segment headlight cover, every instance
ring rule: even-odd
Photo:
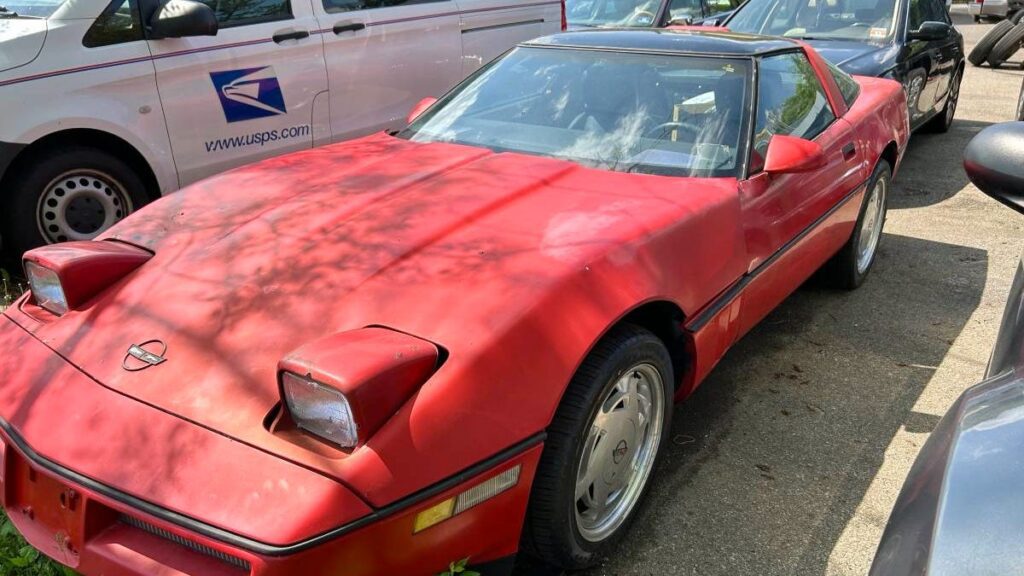
[[[286,371],[281,373],[283,395],[292,419],[299,428],[345,448],[354,448],[358,443],[358,428],[349,402],[343,393],[331,387]]]
[[[39,306],[59,316],[68,312],[68,304],[58,273],[33,261],[25,261],[25,270],[33,297]]]

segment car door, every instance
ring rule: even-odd
[[[944,39],[930,41],[910,38],[910,33],[919,29],[924,22],[933,20],[952,24],[941,0],[908,0],[908,12],[905,31],[906,45],[903,52],[904,65],[907,73],[905,82],[911,125],[916,126],[928,119],[944,100],[949,87],[956,62],[956,53],[959,49],[953,35]]]
[[[825,215],[859,184],[860,152],[856,149],[851,126],[837,114],[816,71],[802,51],[762,57],[758,63],[757,98],[749,173],[749,178],[741,183],[740,192],[749,264],[748,272],[754,279],[746,289],[740,314],[740,334],[745,333],[807,277],[800,274],[798,267],[810,261],[797,259],[797,267],[790,268],[791,263],[778,264],[779,257],[788,255],[796,241],[815,229]],[[763,171],[764,161],[771,138],[775,134],[796,136],[814,141],[822,147],[826,161],[825,167],[807,173],[771,175]]]
[[[348,139],[384,129],[401,127],[414,104],[426,96],[440,96],[462,78],[462,54],[458,7],[453,0],[312,0],[322,31],[329,86],[331,136],[336,141]]]
[[[562,0],[531,0],[516,2],[505,0],[455,0],[460,10],[460,24],[462,48],[462,75],[466,76],[503,53],[520,42],[561,31]],[[650,10],[642,8],[633,15],[638,23],[649,17],[648,23],[653,23],[657,4],[652,0]]]
[[[323,50],[309,0],[201,0],[215,10],[220,28],[216,35],[150,40],[149,45],[155,62],[158,87],[181,185],[248,162],[312,146],[318,125],[326,132],[327,100],[314,109],[315,97],[328,89]]]

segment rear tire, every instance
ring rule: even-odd
[[[674,375],[668,351],[660,339],[647,330],[633,325],[624,325],[612,329],[587,356],[568,386],[550,426],[531,492],[522,542],[524,551],[550,565],[564,569],[576,569],[592,565],[618,541],[627,530],[649,485],[671,423]],[[641,418],[646,396],[648,418]]]
[[[987,57],[988,63],[994,68],[998,68],[1019,50],[1024,39],[1024,24],[1016,24],[1013,28],[1002,37],[994,46]]]
[[[950,90],[943,109],[923,126],[924,131],[935,133],[947,133],[953,122],[958,102],[960,87],[962,80],[962,72],[958,69],[954,74],[952,81],[950,85]]]
[[[149,201],[143,180],[128,164],[106,151],[84,146],[71,145],[48,150],[29,158],[11,174],[2,221],[4,247],[13,257],[20,258],[22,253],[35,247],[54,242],[91,239]]]
[[[1021,22],[1022,18],[1024,18],[1024,9],[1015,12],[1009,20],[1015,25]]]
[[[975,46],[969,54],[967,59],[975,66],[981,66],[985,61],[989,54],[997,43],[1007,33],[1014,28],[1014,24],[1005,20],[997,23]]]
[[[868,275],[876,258],[887,211],[888,194],[891,189],[891,167],[887,161],[880,158],[867,184],[867,190],[853,232],[845,245],[822,268],[822,277],[828,285],[842,289],[851,290],[860,286]],[[872,236],[865,237],[866,233]]]

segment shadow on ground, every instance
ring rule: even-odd
[[[882,464],[885,450],[900,427],[916,432],[928,432],[937,424],[937,417],[913,412],[912,407],[978,304],[986,281],[987,255],[983,250],[886,234],[874,270],[863,287],[851,293],[804,287],[737,344],[697,392],[676,410],[671,440],[648,497],[627,537],[600,566],[579,575],[699,574],[703,575],[820,574],[825,571],[829,555]]]
[[[968,142],[979,132],[992,123],[956,119],[947,134],[916,133],[910,141],[899,173],[894,183],[895,193],[889,198],[889,209],[916,208],[938,203],[951,198],[966,187],[969,182],[962,168],[962,154]]]

